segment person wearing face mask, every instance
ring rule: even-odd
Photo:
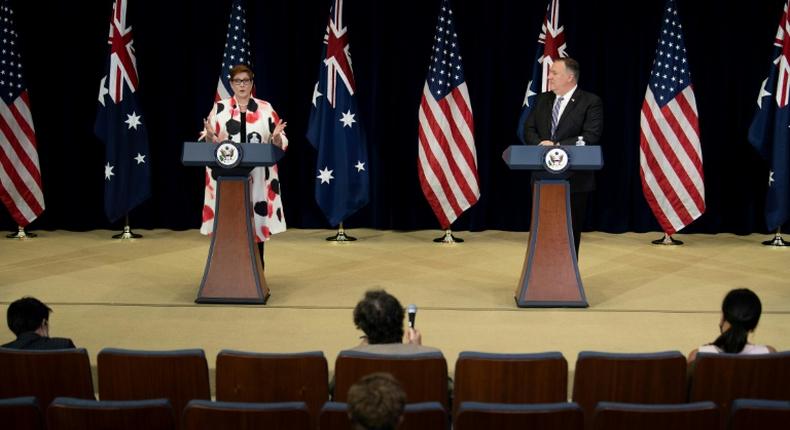
[[[749,289],[733,289],[726,295],[722,304],[722,316],[719,324],[720,334],[712,343],[701,346],[690,353],[687,361],[692,364],[699,352],[708,353],[725,353],[749,355],[764,354],[776,352],[776,349],[771,346],[750,343],[748,339],[749,335],[754,332],[761,315],[761,302],[757,295]]]
[[[16,335],[16,340],[2,345],[3,348],[27,350],[46,350],[75,348],[74,342],[67,338],[49,337],[49,316],[52,311],[47,305],[33,297],[24,297],[10,304],[7,311],[7,321],[9,329]]]

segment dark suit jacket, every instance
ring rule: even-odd
[[[587,145],[597,145],[600,139],[603,127],[603,107],[601,99],[592,93],[586,92],[577,87],[561,116],[557,125],[555,141],[562,145],[575,145],[578,136],[582,136]],[[526,121],[524,133],[527,144],[536,145],[545,140],[551,140],[551,112],[557,95],[550,91],[538,95],[535,106]],[[595,187],[593,172],[576,172],[570,177],[571,192],[592,191]]]
[[[43,350],[66,349],[71,349],[76,347],[71,340],[67,338],[55,338],[43,337],[33,332],[27,332],[19,335],[16,340],[3,345],[1,347],[6,348],[25,350]]]

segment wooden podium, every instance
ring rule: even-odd
[[[532,214],[528,247],[515,297],[518,307],[588,307],[578,268],[571,221],[569,176],[575,171],[598,170],[603,166],[602,154],[599,146],[540,146],[512,145],[503,154],[503,158],[511,170],[533,170],[532,201]]]
[[[220,303],[265,304],[270,294],[265,278],[263,266],[256,246],[249,174],[254,167],[271,166],[281,159],[284,153],[280,148],[270,144],[241,144],[226,142],[215,144],[200,142],[185,142],[183,146],[182,163],[187,166],[209,166],[217,182],[215,213],[212,239],[203,277],[195,303]]]

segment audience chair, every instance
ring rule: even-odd
[[[98,353],[99,396],[101,400],[138,400],[162,398],[169,399],[175,413],[177,426],[183,409],[190,400],[197,399],[210,400],[210,392],[207,362],[203,351],[198,349],[169,351],[146,351],[105,348]]]
[[[321,351],[279,354],[271,353],[255,353],[224,350],[218,354],[216,364],[216,397],[217,401],[238,402],[283,402],[302,401],[306,403],[315,428],[322,405],[328,400],[328,371],[327,360]]]
[[[168,400],[164,399],[120,401],[101,401],[59,397],[52,402],[47,411],[47,418],[48,430],[135,430],[139,429],[154,430],[175,430],[174,412]]]
[[[567,362],[560,352],[553,352],[530,354],[498,354],[461,351],[455,366],[453,397],[453,411],[457,411],[461,402],[469,401],[497,403],[544,403],[565,402],[567,398],[567,381],[568,369]]]
[[[724,421],[729,415],[730,403],[736,399],[790,400],[790,351],[771,354],[753,355],[699,353],[690,368],[691,382],[689,398],[691,402],[710,400],[717,404],[721,409]]]
[[[265,429],[292,430],[309,430],[311,425],[309,410],[304,402],[256,403],[228,402],[214,402],[202,400],[193,400],[186,406],[182,419],[182,430],[242,430]]]
[[[449,422],[446,411],[439,402],[423,402],[419,403],[406,404],[405,408],[402,425],[398,428],[406,430],[447,430],[449,427]],[[322,430],[347,430],[351,428],[351,423],[348,413],[348,407],[347,403],[337,402],[326,402],[321,411],[319,428]]]
[[[603,401],[648,404],[665,404],[682,403],[686,401],[686,358],[678,351],[651,353],[610,353],[583,351],[578,356],[575,371],[572,399],[580,405],[585,414],[586,428],[591,428],[594,411],[597,403]]]
[[[20,350],[0,348],[0,398],[8,398],[30,396],[36,397],[41,408],[45,409],[54,398],[60,396],[65,396],[89,399],[94,399],[94,392],[88,353],[85,349],[43,350]]]
[[[703,402],[679,404],[647,404],[604,402],[600,402],[594,411],[594,430],[630,430],[634,429],[645,430],[717,430],[719,425],[719,410],[713,402]]]
[[[486,429],[509,430],[535,429],[548,430],[583,430],[584,418],[581,408],[575,403],[562,402],[557,403],[514,404],[472,402],[461,402],[453,426],[453,430],[471,430]]]
[[[778,429],[790,426],[790,401],[757,400],[747,399],[737,399],[731,404],[730,426],[730,430],[773,429]]]
[[[406,394],[407,402],[414,403],[437,401],[447,410],[448,406],[448,380],[447,363],[441,352],[431,352],[399,355],[379,354],[347,350],[339,353],[335,365],[335,384],[333,401],[346,402],[349,387],[366,375],[377,372],[386,372],[391,374],[401,383]]]
[[[17,398],[0,399],[0,423],[3,428],[18,430],[44,430],[44,422],[41,410],[35,397],[15,397]]]

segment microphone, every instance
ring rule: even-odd
[[[409,327],[414,329],[417,310],[417,306],[414,304],[409,304],[407,307],[408,318],[409,322]]]

